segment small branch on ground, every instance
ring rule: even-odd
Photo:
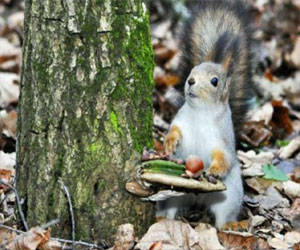
[[[29,229],[26,221],[25,218],[23,211],[21,207],[21,204],[19,196],[17,190],[11,185],[7,183],[1,179],[0,180],[0,184],[4,185],[11,189],[15,194],[18,208],[19,214],[22,221],[24,227],[27,232]]]
[[[95,244],[93,244],[85,242],[79,241],[67,240],[59,238],[54,238],[52,237],[49,239],[54,240],[59,241],[59,242],[67,244],[73,244],[74,242],[74,246],[79,245],[83,246],[88,247],[91,249],[97,249],[104,250],[104,248]],[[22,231],[2,224],[0,224],[0,228],[4,228],[15,232],[21,234],[26,234],[27,232]],[[48,225],[57,220],[54,220],[42,226],[43,227],[45,228],[45,225]],[[65,247],[62,249],[70,249],[66,247]]]

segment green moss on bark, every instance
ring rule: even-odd
[[[153,86],[153,54],[151,46],[148,18],[144,3],[140,0],[74,1],[53,1],[44,6],[38,0],[28,0],[26,4],[25,17],[25,34],[21,88],[18,151],[18,172],[17,183],[22,197],[26,197],[27,219],[30,226],[38,225],[59,217],[61,221],[53,230],[54,234],[61,237],[70,238],[71,226],[67,200],[57,180],[62,180],[70,190],[76,222],[76,240],[98,241],[102,239],[111,240],[119,224],[131,222],[135,225],[137,234],[145,231],[152,220],[152,204],[140,201],[126,192],[124,188],[128,174],[123,168],[130,161],[136,159],[136,152],[141,152],[143,147],[152,145],[152,109],[151,94]]]

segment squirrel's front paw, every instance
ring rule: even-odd
[[[212,154],[212,162],[210,166],[207,170],[205,174],[208,176],[212,176],[218,178],[222,178],[226,176],[228,171],[228,164],[225,158],[225,156],[223,152],[218,150],[214,150]]]
[[[179,143],[179,139],[172,136],[170,136],[168,135],[165,140],[165,146],[164,144],[165,150],[165,152],[169,154],[174,154],[176,151],[176,149]]]
[[[172,126],[169,133],[167,135],[165,139],[164,148],[166,153],[171,154],[175,153],[176,149],[176,148],[180,142],[181,138],[181,134],[179,128],[176,126]]]
[[[217,162],[213,162],[210,166],[205,173],[208,176],[212,176],[216,178],[222,178],[226,176],[227,172],[227,168],[223,167],[225,166],[220,166]]]

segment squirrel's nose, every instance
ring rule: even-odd
[[[188,83],[190,86],[195,84],[195,79],[194,78],[190,78],[188,81]]]

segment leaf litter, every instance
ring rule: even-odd
[[[249,222],[248,232],[238,232],[218,230],[208,224],[197,222],[162,220],[152,225],[140,240],[135,236],[133,226],[129,224],[121,225],[117,233],[115,244],[112,249],[206,249],[300,249],[300,155],[299,144],[300,122],[300,65],[299,12],[300,6],[297,0],[286,1],[282,0],[248,0],[255,15],[255,39],[259,40],[256,52],[258,59],[255,77],[254,76],[256,97],[253,110],[249,114],[248,120],[241,132],[241,142],[238,153],[245,181],[244,216]],[[154,131],[154,144],[157,152],[163,153],[163,140],[169,128],[170,122],[184,101],[181,82],[178,72],[179,53],[177,32],[181,19],[189,15],[182,1],[149,1],[152,35],[152,42],[156,63],[154,75],[155,86],[153,100],[155,110]],[[18,115],[16,110],[18,102],[21,61],[21,49],[23,38],[24,1],[0,1],[0,159],[0,179],[6,183],[15,185],[15,143],[17,132],[16,122]],[[62,244],[50,239],[50,231],[37,227],[31,229],[26,234],[0,227],[0,247],[9,246],[9,249],[62,249]],[[16,196],[7,186],[0,184],[0,222],[22,230],[16,219],[14,205]],[[131,188],[140,188],[132,184]]]

